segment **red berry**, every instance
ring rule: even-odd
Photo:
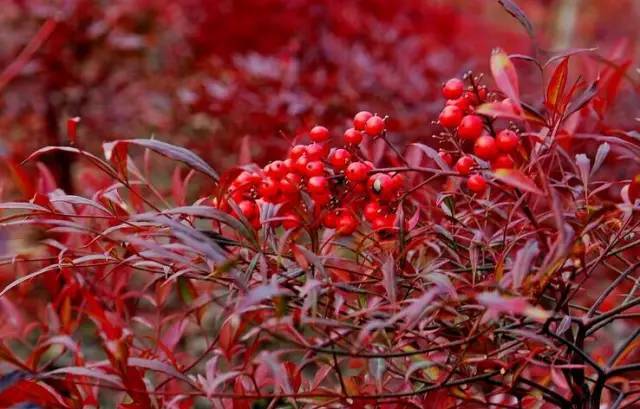
[[[337,219],[338,217],[335,211],[329,211],[323,216],[322,220],[322,224],[326,227],[332,229],[336,227],[337,223]]]
[[[513,168],[515,164],[513,159],[512,159],[510,155],[506,154],[502,154],[495,158],[492,162],[492,168],[495,169],[511,169]]]
[[[357,219],[351,212],[347,211],[343,211],[337,218],[336,223],[336,233],[343,235],[349,235],[353,234],[356,230],[359,224]]]
[[[288,172],[292,171],[292,170],[294,167],[294,160],[290,158],[288,158],[283,161],[283,166],[285,170],[285,174]]]
[[[289,157],[294,161],[305,154],[306,154],[306,146],[302,145],[295,145],[290,149],[289,153]]]
[[[347,179],[352,182],[359,182],[364,181],[367,179],[370,168],[365,164],[361,162],[352,162],[347,168],[345,174]]]
[[[253,219],[259,215],[259,209],[255,201],[249,200],[244,200],[238,203],[238,207],[244,216],[248,219]]]
[[[363,213],[365,218],[367,221],[372,222],[380,213],[382,209],[382,208],[378,202],[372,201],[374,202],[369,202],[365,205]]]
[[[308,179],[307,185],[307,189],[310,193],[319,194],[328,192],[329,184],[327,179],[323,176],[314,176]]]
[[[366,122],[373,116],[370,112],[366,111],[362,111],[360,112],[359,112],[354,116],[353,125],[355,129],[361,131],[365,130]]]
[[[279,192],[279,184],[272,178],[268,177],[268,178],[263,179],[259,189],[259,193],[263,199],[268,201],[272,201],[278,196]]]
[[[293,165],[293,172],[295,172],[299,174],[305,174],[306,172],[306,167],[309,162],[310,159],[305,155],[306,156],[301,156],[297,159],[295,161]]]
[[[384,199],[391,199],[396,192],[395,185],[392,179],[389,175],[381,173],[370,176],[368,185],[372,193]]]
[[[474,92],[470,91],[465,91],[463,94],[463,98],[467,100],[469,104],[474,106],[478,104],[479,102],[479,100],[477,96]]]
[[[460,123],[463,117],[463,113],[461,109],[454,105],[450,105],[444,107],[439,116],[439,121],[441,125],[447,128],[453,128],[457,127]]]
[[[467,180],[467,186],[469,190],[477,194],[481,194],[485,191],[487,187],[487,183],[483,176],[479,174],[472,174]]]
[[[305,175],[308,177],[316,176],[320,176],[324,174],[325,170],[324,164],[320,161],[307,162]]]
[[[462,94],[464,90],[464,85],[463,81],[457,78],[452,78],[447,81],[444,85],[442,91],[443,96],[448,99],[455,99],[459,98]]]
[[[325,145],[318,143],[314,143],[306,146],[306,154],[309,160],[319,160],[324,158],[328,154],[327,148]]]
[[[288,173],[280,180],[279,185],[280,190],[284,193],[297,193],[299,189],[299,186],[301,182],[301,178],[298,174],[294,173]]]
[[[236,177],[235,182],[239,188],[249,188],[254,185],[260,184],[261,179],[260,175],[247,171],[243,171]]]
[[[287,172],[287,168],[284,162],[280,160],[276,160],[264,167],[264,172],[269,176],[278,179],[282,177]]]
[[[468,175],[470,172],[475,163],[474,159],[470,156],[466,155],[461,157],[457,160],[457,161],[455,165],[455,170],[462,175]]]
[[[496,139],[496,144],[498,149],[503,152],[508,153],[512,152],[518,147],[519,139],[516,133],[508,129],[504,129],[497,134]]]
[[[384,119],[376,115],[368,119],[365,126],[365,131],[368,135],[372,136],[376,136],[382,133],[385,127]]]
[[[351,154],[347,150],[340,148],[334,150],[330,156],[329,161],[334,168],[338,170],[344,170],[348,165],[351,159]]]
[[[309,135],[312,141],[317,142],[323,142],[329,139],[329,133],[328,129],[322,126],[316,126],[311,129]]]
[[[362,133],[354,128],[351,128],[346,131],[345,132],[343,137],[346,144],[353,145],[359,145],[362,140]]]
[[[393,175],[391,179],[393,184],[393,188],[396,192],[404,188],[406,180],[405,176],[401,173],[397,173]]]
[[[394,214],[379,214],[372,222],[372,226],[374,230],[386,230],[394,228],[396,218]]]
[[[465,115],[462,119],[457,129],[459,137],[463,139],[470,140],[476,140],[482,133],[484,125],[482,118],[477,115]]]
[[[287,230],[295,229],[299,228],[302,224],[302,220],[301,219],[297,214],[290,211],[285,213],[281,216],[283,217],[282,223],[283,227]]]
[[[448,106],[456,106],[462,110],[463,112],[467,110],[469,107],[469,101],[465,98],[461,97],[456,99],[448,100],[447,101],[445,105]]]
[[[496,157],[498,152],[495,139],[489,135],[483,135],[477,139],[474,145],[474,151],[475,155],[485,160],[490,160]]]

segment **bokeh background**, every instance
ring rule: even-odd
[[[80,116],[77,144],[98,153],[102,142],[118,138],[153,137],[192,148],[219,170],[229,169],[243,159],[263,163],[281,152],[294,137],[318,122],[330,127],[342,127],[353,113],[363,109],[390,115],[392,137],[398,143],[429,139],[431,122],[441,103],[437,97],[443,81],[466,70],[486,71],[491,48],[502,47],[511,53],[532,55],[535,46],[523,27],[495,0],[175,0],[0,0],[0,152],[4,157],[2,197],[30,196],[37,188],[38,169],[34,166],[20,167],[19,163],[32,151],[46,145],[68,144],[67,119]],[[519,3],[533,24],[538,47],[547,51],[596,46],[598,51],[582,59],[581,73],[595,77],[607,64],[587,64],[585,60],[602,58],[633,66],[636,62],[640,2],[632,0],[526,0]],[[57,155],[46,159],[59,186],[71,193],[91,184],[77,182],[100,177],[76,166],[73,158]],[[637,123],[630,108],[638,94],[622,91],[618,99],[626,102],[608,118],[616,126],[632,127]],[[528,62],[517,63],[525,90],[539,90],[540,79]],[[627,70],[627,86],[633,87],[638,72]],[[542,102],[542,95],[531,95],[533,101]]]

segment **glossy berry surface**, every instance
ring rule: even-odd
[[[439,121],[442,126],[448,128],[453,128],[457,127],[460,123],[463,117],[463,111],[455,105],[450,105],[444,107],[439,116]]]
[[[362,141],[362,133],[354,128],[351,128],[346,131],[345,132],[343,136],[344,142],[349,145],[357,145],[361,143]]]
[[[461,139],[470,140],[474,141],[481,135],[483,131],[484,125],[483,121],[481,117],[477,115],[465,115],[462,119],[457,129],[458,135]]]
[[[376,115],[375,115],[368,119],[365,125],[365,132],[370,136],[374,137],[380,135],[383,131],[385,127],[384,119]]]
[[[445,98],[450,99],[456,99],[463,95],[464,87],[464,82],[460,79],[456,78],[452,78],[447,81],[444,85],[442,89],[442,93]]]
[[[361,162],[352,162],[347,168],[345,174],[348,180],[355,182],[359,182],[367,180],[368,176],[368,173],[370,169],[367,165]]]
[[[498,151],[495,139],[489,135],[483,135],[477,139],[474,145],[474,151],[475,155],[482,159],[486,160],[490,160],[498,155]]]
[[[309,135],[312,141],[317,142],[324,142],[328,140],[330,136],[329,131],[326,127],[322,126],[316,126],[311,129]]]
[[[487,187],[487,183],[485,179],[482,175],[478,174],[474,174],[469,176],[467,180],[467,186],[470,191],[477,194],[481,194],[486,191]]]
[[[466,155],[459,158],[455,165],[455,170],[462,175],[467,175],[470,173],[471,169],[475,164],[475,163],[474,159],[470,156]]]
[[[496,142],[497,148],[501,151],[505,153],[509,153],[515,151],[519,143],[519,139],[516,133],[508,129],[504,129],[497,134],[496,138]]]

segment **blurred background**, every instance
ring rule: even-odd
[[[18,166],[21,161],[39,146],[68,144],[67,119],[80,116],[77,144],[99,154],[101,142],[121,138],[153,137],[192,148],[220,171],[250,159],[262,164],[285,148],[295,136],[320,123],[339,131],[354,113],[363,109],[390,115],[392,136],[398,143],[427,139],[431,132],[430,122],[443,103],[439,97],[442,81],[467,70],[486,71],[491,49],[499,46],[511,53],[532,55],[536,50],[525,29],[495,0],[173,0],[0,0],[0,153],[5,157],[1,199],[34,194],[43,169]],[[582,74],[595,78],[601,70],[626,64],[629,92],[622,91],[617,99],[624,102],[606,118],[607,126],[636,127],[633,108],[637,95],[631,91],[638,75],[635,70],[640,2],[633,0],[526,0],[519,4],[532,22],[537,43],[542,50],[562,50],[581,47],[597,47],[596,53],[576,60]],[[59,155],[47,158],[55,182],[70,193],[101,182],[91,169],[76,168],[72,158]],[[540,77],[528,62],[519,62],[518,67],[525,92],[532,89],[531,102],[541,103]]]

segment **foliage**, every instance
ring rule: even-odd
[[[440,111],[432,138],[401,138],[394,118],[343,106],[323,128],[290,112],[296,131],[287,150],[274,152],[263,167],[253,163],[250,153],[243,152],[236,167],[216,167],[192,150],[156,139],[118,139],[102,143],[102,154],[78,144],[44,146],[29,156],[24,165],[35,164],[38,177],[17,179],[32,183],[30,200],[0,203],[2,231],[22,240],[2,260],[0,302],[0,407],[28,402],[42,407],[71,408],[102,405],[125,408],[251,407],[520,408],[633,408],[640,392],[636,378],[640,371],[637,284],[640,180],[618,164],[639,161],[638,131],[618,128],[616,101],[621,90],[634,93],[636,85],[625,62],[598,63],[589,48],[553,53],[535,47],[533,57],[495,49],[486,63],[492,79],[471,71],[444,84],[444,99],[431,95],[413,114]],[[69,193],[44,162],[52,156],[72,159],[92,177]],[[211,44],[201,38],[193,47],[202,53],[242,50],[242,42]],[[502,5],[533,34],[531,23],[514,2],[503,0]],[[72,142],[82,129],[84,119],[67,123]],[[251,24],[243,22],[230,34],[240,37]],[[374,2],[371,13],[385,9],[386,2]],[[532,77],[543,78],[543,85],[534,90]],[[161,174],[169,168],[172,172],[169,182]],[[345,112],[355,116],[348,127]],[[202,27],[214,26],[203,16]],[[263,46],[280,37],[277,31]]]

